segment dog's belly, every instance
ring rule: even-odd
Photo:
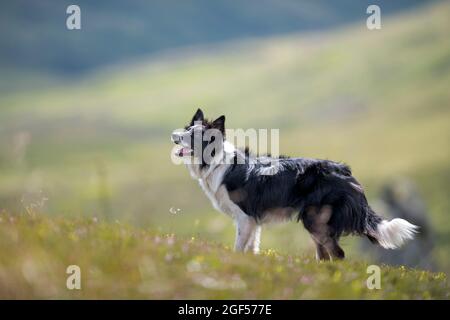
[[[279,223],[284,222],[291,219],[297,211],[295,208],[291,207],[275,207],[277,208],[272,208],[265,210],[263,214],[263,218],[261,220],[262,223]]]

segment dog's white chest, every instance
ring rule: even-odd
[[[236,205],[231,201],[229,197],[228,192],[223,184],[217,188],[213,188],[208,184],[208,180],[203,180],[199,179],[199,183],[205,193],[210,200],[214,208],[217,210],[230,215],[233,216],[233,212],[232,208]]]
[[[214,208],[217,210],[227,214],[234,218],[242,212],[238,206],[230,199],[229,194],[225,186],[222,184],[223,178],[229,166],[225,164],[215,164],[210,166],[207,170],[201,170],[198,166],[192,165],[187,165],[192,177],[198,181],[202,189],[210,200]],[[231,151],[227,157],[232,157],[233,153]],[[228,144],[225,143],[226,150]]]

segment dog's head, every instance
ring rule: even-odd
[[[189,157],[199,159],[202,165],[209,164],[211,160],[223,148],[223,144],[225,137],[225,116],[223,115],[213,121],[206,120],[201,109],[198,109],[194,115],[190,123],[182,130],[175,130],[172,134],[172,141],[181,147],[176,153],[177,156],[182,157]]]

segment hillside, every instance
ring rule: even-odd
[[[230,245],[233,238],[233,227],[229,219],[214,212],[206,198],[184,168],[172,164],[170,160],[171,143],[168,137],[171,131],[184,125],[198,106],[202,106],[209,117],[227,114],[227,126],[235,128],[280,128],[281,152],[292,155],[333,159],[351,164],[355,175],[365,187],[371,202],[375,200],[380,186],[393,177],[407,176],[417,183],[427,203],[431,221],[437,233],[435,256],[442,270],[450,270],[450,224],[448,220],[450,176],[449,162],[450,112],[450,4],[446,2],[431,5],[384,20],[381,32],[368,32],[363,23],[325,32],[302,33],[256,40],[240,41],[176,52],[169,55],[106,69],[73,80],[65,79],[50,87],[5,93],[0,97],[0,210],[11,212],[26,212],[30,209],[54,216],[97,217],[112,220],[117,219],[165,233],[175,233],[179,236],[193,236]],[[309,238],[297,224],[264,229],[262,248],[276,248],[291,254],[311,250]],[[181,208],[180,215],[170,214],[170,208]],[[349,250],[349,258],[359,257],[357,251]],[[344,247],[353,245],[345,240]]]
[[[181,2],[172,0],[128,1],[120,0],[98,1],[79,0],[75,3],[81,8],[81,31],[67,31],[65,22],[67,17],[66,8],[74,2],[66,0],[61,1],[49,0],[33,1],[18,0],[14,1],[1,1],[0,6],[0,68],[13,67],[29,72],[30,70],[69,75],[93,71],[97,68],[107,66],[119,62],[128,62],[138,57],[159,53],[165,50],[202,44],[210,44],[230,40],[312,30],[327,29],[355,21],[364,22],[367,5],[376,3],[383,8],[383,16],[413,8],[424,1],[413,0],[341,1],[337,2],[329,0],[308,0],[300,2],[293,0],[256,0],[238,1],[216,0],[185,0]]]
[[[57,298],[96,299],[246,299],[356,299],[449,299],[449,290],[446,275],[402,268],[382,267],[381,278],[381,289],[369,290],[366,285],[367,275],[367,264],[353,261],[317,263],[311,256],[284,255],[272,250],[263,252],[260,256],[233,253],[226,247],[194,238],[188,239],[179,238],[173,235],[161,234],[120,224],[88,219],[51,219],[34,215],[10,216],[2,214],[0,221],[0,298],[27,299],[53,299]],[[77,265],[81,271],[81,290],[68,290],[66,286],[67,277],[66,270],[69,265]]]

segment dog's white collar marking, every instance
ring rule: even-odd
[[[235,148],[230,142],[224,140],[223,150],[216,155],[210,165],[205,171],[201,170],[199,165],[188,164],[187,166],[190,172],[192,177],[196,179],[213,204],[214,207],[220,211],[230,214],[229,210],[227,210],[230,205],[228,195],[225,188],[222,184],[223,178],[232,161],[234,156]]]

